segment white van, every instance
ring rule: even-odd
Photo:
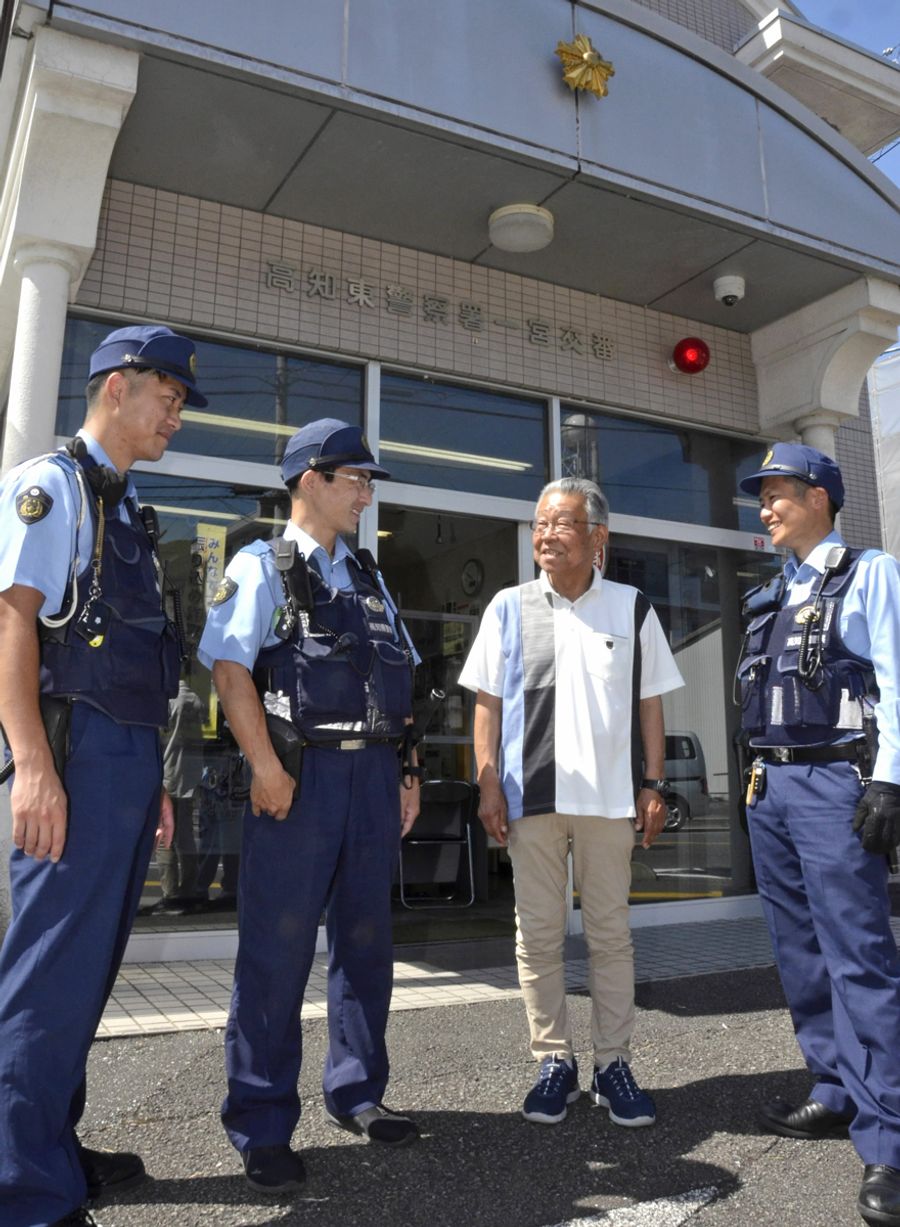
[[[673,731],[665,735],[665,775],[670,784],[666,796],[667,814],[664,831],[679,831],[690,818],[706,816],[709,808],[709,795],[704,754],[697,735],[693,732]]]

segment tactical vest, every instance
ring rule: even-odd
[[[77,628],[91,597],[92,558],[77,577],[77,595],[74,611],[62,626],[50,627],[40,623],[41,658],[40,689],[43,694],[82,700],[96,707],[121,724],[164,726],[168,719],[168,701],[178,693],[180,651],[176,630],[163,609],[152,544],[145,526],[130,507],[128,523],[119,519],[117,507],[110,507],[105,515],[99,598],[108,620],[100,643],[93,647]],[[97,541],[98,504],[88,491],[87,500]],[[96,464],[89,456],[79,460],[86,474]]]
[[[287,613],[292,626],[284,641],[260,652],[252,675],[266,709],[289,717],[309,742],[326,742],[347,737],[377,741],[401,739],[412,708],[412,673],[410,657],[388,619],[384,594],[373,577],[351,556],[354,590],[332,589],[298,553],[289,571],[283,571],[286,603],[278,612],[277,635]],[[287,700],[290,713],[278,708]],[[269,542],[275,554],[279,542]]]
[[[863,551],[849,551],[850,561],[844,569],[828,578],[821,588],[816,617],[814,594],[798,605],[781,606],[784,586],[782,577],[748,594],[744,606],[752,615],[746,631],[738,673],[743,730],[753,747],[829,745],[845,739],[849,733],[863,734],[861,698],[878,693],[872,662],[850,651],[840,637],[840,615],[844,596]]]

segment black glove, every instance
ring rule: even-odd
[[[861,847],[868,852],[886,854],[900,844],[900,785],[886,782],[872,781],[857,806],[853,822],[854,831],[862,831]]]

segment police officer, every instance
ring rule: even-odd
[[[743,730],[753,762],[748,772],[746,802],[758,888],[799,1044],[815,1082],[807,1100],[798,1106],[778,1100],[763,1107],[762,1124],[780,1135],[809,1140],[848,1130],[865,1168],[857,1209],[869,1223],[900,1225],[900,960],[890,926],[887,860],[900,840],[900,572],[895,559],[875,550],[848,550],[833,526],[845,498],[841,474],[833,459],[810,447],[779,442],[767,453],[759,469],[739,484],[760,500],[760,516],[776,548],[790,552],[782,576],[748,595],[744,611],[749,619],[739,671]]]
[[[172,836],[171,805],[162,797],[159,731],[178,685],[179,655],[175,631],[164,610],[149,509],[139,510],[129,468],[136,460],[158,461],[181,422],[182,406],[207,404],[196,388],[194,344],[164,327],[129,327],[112,332],[91,356],[85,424],[68,447],[19,466],[8,474],[0,489],[0,719],[13,760],[11,890],[13,919],[0,952],[0,1221],[7,1227],[93,1223],[85,1201],[139,1182],[145,1171],[138,1155],[101,1153],[82,1147],[75,1132],[84,1104],[87,1054],[122,958],[156,835],[166,844]]]
[[[410,720],[413,651],[370,554],[352,554],[340,534],[354,532],[371,498],[374,478],[387,478],[358,427],[326,418],[302,427],[287,444],[281,472],[291,496],[291,518],[282,540],[254,542],[235,555],[214,598],[198,654],[209,668],[231,728],[253,771],[250,803],[244,820],[239,899],[239,947],[226,1043],[228,1090],[221,1116],[252,1188],[272,1194],[295,1190],[305,1178],[303,1160],[289,1145],[300,1111],[297,1084],[301,1061],[300,1009],[324,909],[329,950],[328,996],[329,1050],[322,1082],[327,1115],[333,1124],[377,1142],[398,1146],[417,1137],[416,1124],[382,1105],[389,1072],[385,1035],[392,982],[390,888],[401,836],[416,820],[419,798],[414,753],[408,746],[402,767],[397,754]],[[288,721],[291,734],[302,746],[302,764],[279,761],[270,734],[273,717]]]

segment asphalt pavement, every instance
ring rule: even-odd
[[[223,1089],[222,1032],[213,1031],[97,1041],[89,1066],[89,1106],[80,1132],[86,1145],[140,1151],[151,1177],[143,1185],[94,1211],[102,1227],[253,1227],[299,1224],[323,1227],[553,1227],[646,1227],[843,1227],[862,1223],[855,1209],[862,1168],[849,1140],[802,1142],[765,1135],[754,1122],[758,1103],[779,1096],[801,1101],[810,1089],[774,969],[755,969],[639,984],[633,1069],[657,1100],[658,1124],[648,1129],[619,1128],[583,1094],[558,1127],[526,1123],[518,1109],[535,1076],[521,1001],[509,1000],[396,1012],[388,1034],[393,1070],[386,1103],[414,1114],[423,1132],[419,1143],[396,1151],[347,1135],[326,1122],[319,1085],[327,1037],[324,1021],[304,1024],[303,1114],[293,1142],[307,1160],[308,1180],[301,1196],[269,1199],[250,1190],[218,1120]],[[590,1078],[589,1003],[585,995],[570,996],[583,1088]]]

